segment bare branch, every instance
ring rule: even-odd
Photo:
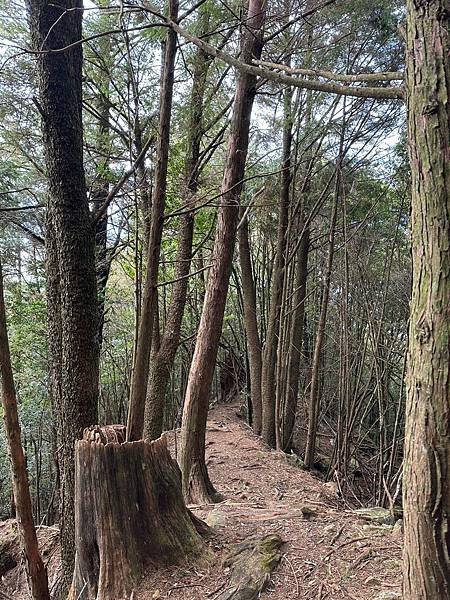
[[[301,68],[292,68],[287,65],[263,61],[253,61],[258,65],[272,69],[275,69],[292,74],[305,76],[322,77],[330,80],[344,82],[366,82],[389,81],[400,81],[404,80],[404,73],[399,71],[391,72],[370,73],[352,74],[340,74],[325,70],[320,70]]]
[[[144,159],[147,152],[150,147],[154,142],[154,136],[150,136],[132,166],[126,171],[108,194],[107,198],[94,216],[93,221],[95,225],[100,220],[112,201],[132,174],[133,174]]]
[[[404,99],[404,91],[402,87],[389,87],[385,88],[369,87],[354,87],[315,80],[303,79],[275,72],[255,65],[242,62],[231,55],[198,38],[169,18],[162,15],[149,2],[139,5],[143,10],[163,19],[165,25],[170,27],[181,36],[201,49],[206,53],[222,60],[240,71],[278,83],[314,91],[325,92],[346,96],[381,99]]]

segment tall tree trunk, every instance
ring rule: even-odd
[[[18,414],[16,393],[14,384],[7,331],[6,316],[4,298],[2,266],[0,261],[0,366],[3,413],[6,435],[12,467],[13,489],[18,528],[26,560],[26,569],[30,592],[33,600],[50,600],[47,573],[40,554],[33,517],[32,506],[25,456],[21,441],[21,431]]]
[[[302,234],[302,238],[297,251],[297,261],[295,271],[295,285],[293,316],[290,334],[287,382],[287,390],[283,413],[282,432],[282,447],[285,452],[289,451],[292,446],[297,404],[298,389],[300,373],[301,357],[301,351],[303,338],[305,307],[306,290],[308,270],[309,236],[309,225],[304,229],[304,219],[301,215],[298,229]]]
[[[188,121],[188,139],[185,163],[184,194],[185,204],[188,211],[181,219],[178,249],[176,259],[175,280],[165,326],[159,350],[153,354],[146,403],[144,433],[145,438],[157,439],[162,433],[165,402],[169,380],[180,338],[182,321],[185,307],[191,263],[194,226],[194,213],[188,209],[193,207],[198,186],[198,166],[201,140],[203,132],[203,105],[208,67],[211,60],[200,48],[196,53],[190,104],[190,115]],[[204,10],[202,14],[203,24],[202,29],[206,34],[209,14]]]
[[[412,180],[412,215],[411,219],[413,274],[408,363],[404,477],[405,538],[404,545],[404,600],[442,600],[450,598],[450,398],[449,394],[450,334],[450,125],[449,13],[447,0],[420,2],[408,0],[407,62],[407,84],[409,140]]]
[[[70,584],[74,562],[74,443],[85,427],[97,421],[98,371],[97,327],[98,319],[95,266],[94,233],[89,211],[83,163],[82,106],[82,45],[77,43],[81,39],[82,3],[63,0],[56,5],[49,0],[28,0],[29,20],[33,46],[41,52],[37,58],[39,86],[48,187],[46,250],[47,287],[51,390],[53,406],[57,416],[58,456],[61,478],[60,501],[60,517],[63,575],[62,586]],[[72,46],[64,52],[46,53],[42,51],[67,47]]]
[[[256,77],[241,72],[238,77],[226,163],[222,185],[222,193],[212,257],[212,265],[207,282],[205,298],[194,353],[189,374],[182,423],[181,464],[183,480],[183,492],[187,500],[204,502],[214,499],[215,491],[209,479],[205,462],[205,439],[206,423],[212,382],[221,332],[233,255],[239,211],[239,204],[247,153],[251,113],[256,90]],[[241,55],[245,62],[260,58],[262,47],[262,30],[265,18],[265,0],[250,0]]]
[[[243,304],[244,313],[245,331],[247,338],[247,342],[249,362],[250,382],[250,393],[252,409],[252,426],[254,431],[257,435],[261,435],[262,419],[261,388],[262,354],[261,343],[258,328],[256,294],[256,290],[252,268],[248,226],[248,220],[247,216],[243,215],[243,220],[238,232],[239,250],[239,255],[241,271]]]
[[[110,104],[108,93],[110,83],[108,74],[99,68],[98,78],[101,89],[97,101],[97,110],[100,117],[97,128],[97,138],[96,143],[99,154],[99,175],[93,186],[92,195],[94,216],[103,205],[108,195],[109,189],[109,183],[106,175],[109,166],[110,126]],[[111,258],[107,246],[108,220],[108,212],[106,209],[95,224],[96,275],[97,279],[98,309],[99,316],[98,331],[98,351],[101,352],[105,319],[106,288],[109,276],[111,264]],[[100,48],[109,57],[111,50],[111,38],[105,37],[100,40]]]
[[[305,90],[305,106],[304,129],[307,147],[303,157],[306,161],[307,169],[302,181],[300,193],[301,193],[298,222],[297,226],[301,236],[296,253],[295,285],[293,312],[289,343],[289,352],[287,372],[287,388],[283,409],[281,431],[281,443],[283,451],[288,452],[292,447],[298,400],[298,390],[301,367],[302,346],[304,335],[306,290],[307,290],[308,263],[310,232],[309,219],[305,223],[305,212],[309,207],[309,199],[311,184],[311,172],[314,160],[313,148],[309,144],[314,99],[311,90]],[[305,68],[312,67],[313,51],[314,15],[305,22],[306,51],[304,59]],[[317,0],[307,0],[307,10],[313,9]],[[296,152],[299,147],[298,130],[297,135]]]
[[[283,140],[282,168],[279,213],[278,220],[276,253],[271,292],[269,315],[267,330],[267,335],[264,348],[262,370],[262,435],[264,442],[275,448],[276,440],[276,426],[275,409],[276,387],[276,369],[279,340],[280,315],[282,302],[283,285],[286,260],[287,233],[289,216],[289,209],[291,174],[292,119],[291,109],[292,99],[292,92],[291,88],[286,88],[284,99],[284,117]]]
[[[341,184],[342,152],[342,144],[343,138],[341,133],[341,146],[336,173],[336,182],[335,189],[328,240],[328,253],[319,318],[317,329],[312,362],[310,392],[308,412],[308,428],[304,462],[307,468],[311,468],[313,464],[315,453],[318,422],[320,407],[320,369],[328,308],[331,279],[334,254],[334,244],[335,232]]]
[[[130,399],[127,424],[127,441],[139,440],[143,436],[145,406],[155,315],[157,308],[157,283],[159,268],[160,251],[164,221],[165,197],[166,193],[172,102],[173,96],[174,70],[177,42],[177,37],[173,29],[168,29],[161,89],[159,133],[156,161],[155,181],[151,212],[150,235],[147,254],[147,268],[143,294],[135,358],[130,391]],[[176,20],[178,12],[178,0],[170,0],[169,5],[170,18]]]

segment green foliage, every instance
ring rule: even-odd
[[[46,311],[44,295],[39,281],[28,283],[10,280],[6,282],[6,303],[8,332],[15,384],[19,405],[19,414],[22,430],[22,440],[27,456],[27,463],[33,497],[37,500],[37,489],[39,485],[39,499],[43,506],[50,500],[54,485],[50,475],[52,470],[51,440],[52,436],[52,420],[47,388]],[[11,498],[11,488],[8,462],[6,458],[6,446],[3,430],[0,439],[0,518],[6,518],[9,513]],[[40,507],[35,503],[35,508],[41,519],[44,515],[40,511]]]

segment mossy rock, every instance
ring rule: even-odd
[[[363,526],[363,530],[377,537],[381,537],[391,533],[393,529],[392,525],[383,524],[379,525],[375,524],[367,524]]]
[[[280,559],[279,549],[283,543],[280,537],[276,534],[270,534],[261,539],[258,543],[257,547],[260,555],[259,562],[261,567],[265,572],[270,574],[278,563]]]
[[[381,525],[393,525],[398,517],[392,516],[391,512],[387,509],[382,507],[372,507],[366,508],[358,509],[354,511],[359,517],[367,521]]]
[[[306,505],[302,505],[300,509],[304,519],[309,519],[312,517],[317,515],[317,510]]]
[[[297,455],[295,453],[291,452],[290,454],[285,454],[285,459],[288,464],[302,470],[306,469],[305,468],[305,464],[303,460]]]
[[[269,581],[272,572],[280,560],[281,554],[279,550],[284,541],[276,534],[271,534],[259,539],[249,539],[233,547],[223,566],[231,568],[230,586],[219,595],[216,600],[256,600]]]
[[[374,600],[401,600],[402,597],[400,593],[393,591],[387,590],[389,591],[383,591],[378,594],[374,597]]]
[[[227,525],[227,516],[221,510],[216,508],[211,511],[207,516],[205,520],[208,526],[214,529],[219,529]]]

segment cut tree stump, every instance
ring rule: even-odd
[[[284,541],[276,534],[271,534],[259,539],[250,539],[236,545],[223,565],[231,568],[230,586],[219,595],[216,600],[256,600],[264,589],[270,580],[270,575],[279,562],[281,557],[279,550]]]
[[[181,563],[205,549],[200,533],[205,531],[206,525],[191,514],[184,504],[181,489],[181,476],[178,466],[169,453],[165,437],[152,442],[144,441],[125,442],[125,428],[121,426],[94,427],[85,431],[83,440],[77,441],[75,449],[76,464],[75,485],[75,535],[76,551],[75,568],[69,600],[124,600],[129,599],[134,586],[145,570],[164,565]]]

